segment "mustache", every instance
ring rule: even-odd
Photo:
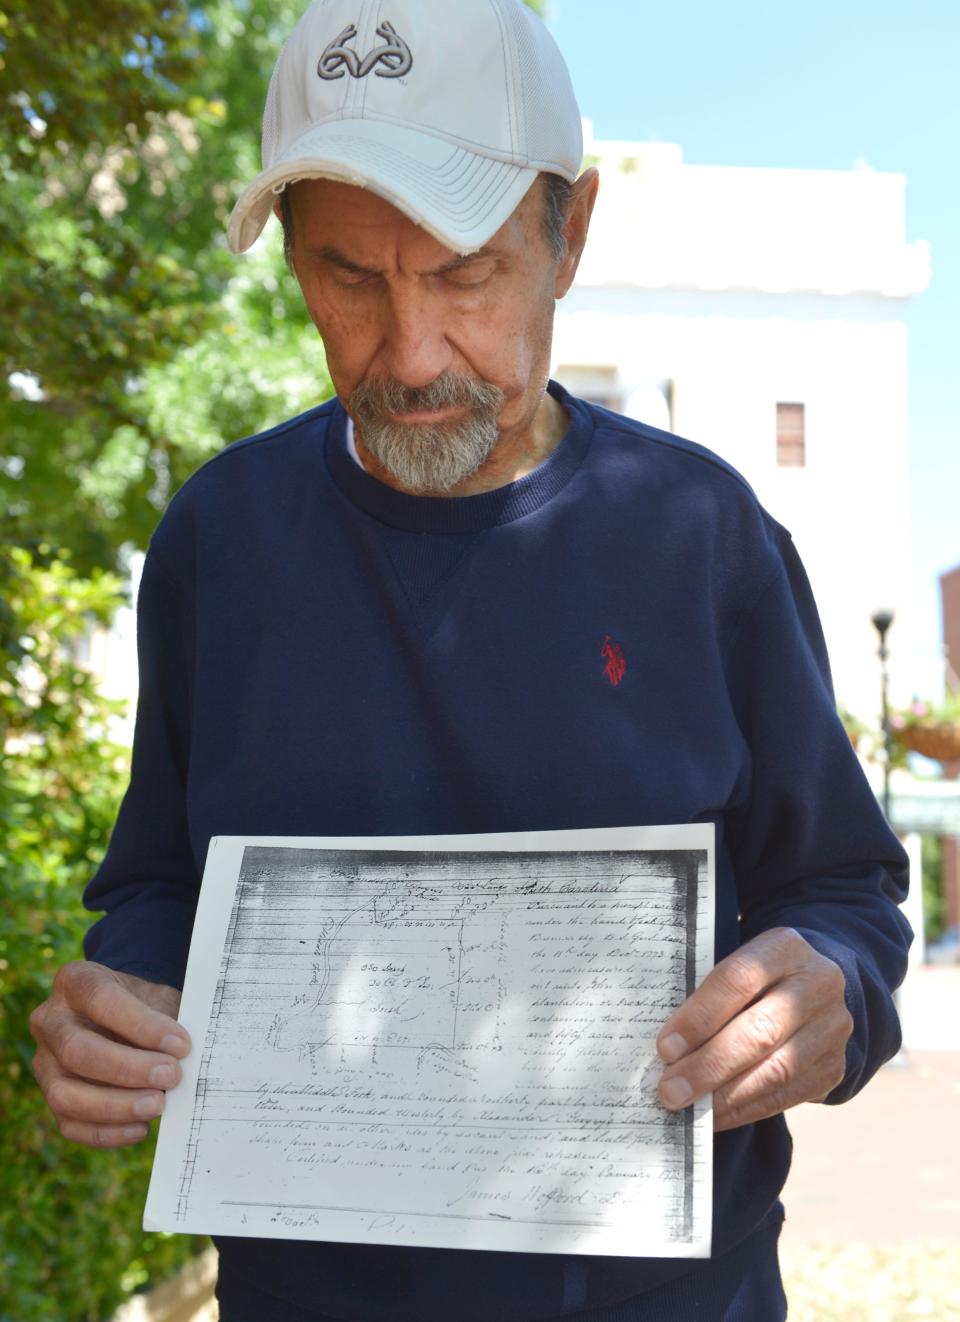
[[[361,382],[350,396],[350,410],[359,422],[380,417],[384,413],[428,412],[457,407],[463,407],[482,414],[498,413],[505,400],[505,395],[499,388],[481,379],[453,373],[443,373],[426,386],[410,387],[392,378],[375,378]]]

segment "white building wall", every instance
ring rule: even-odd
[[[917,673],[922,643],[913,637],[908,589],[910,546],[908,482],[907,338],[902,316],[904,299],[925,285],[926,248],[903,242],[903,179],[871,172],[744,170],[684,166],[676,146],[593,143],[603,180],[592,235],[576,285],[558,309],[553,360],[555,374],[575,391],[604,395],[622,411],[705,444],[740,469],[771,513],[789,528],[807,567],[823,620],[839,701],[873,723],[879,702],[878,641],[869,616],[881,606],[897,612],[891,637],[894,702],[906,702],[914,690],[928,687]],[[776,403],[805,405],[806,467],[777,467]]]

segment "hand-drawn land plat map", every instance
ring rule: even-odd
[[[195,1042],[182,1085],[168,1098],[147,1208],[148,1225],[191,1232],[548,1252],[704,1256],[709,1252],[711,1133],[709,1102],[671,1115],[655,1099],[657,1030],[709,969],[712,944],[712,831],[695,827],[522,836],[523,848],[504,848],[505,837],[443,837],[444,847],[399,847],[217,837],[204,879],[181,1016]],[[568,847],[570,838],[600,843],[623,838],[677,840],[677,847]],[[497,842],[489,847],[453,848],[457,839]]]

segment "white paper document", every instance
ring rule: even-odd
[[[211,842],[193,935],[180,1018],[195,1043],[162,1119],[145,1215],[147,1228],[186,1232],[466,1249],[641,1256],[708,1257],[711,1237],[712,1114],[708,1098],[680,1113],[667,1113],[654,1094],[663,1067],[655,1053],[655,1034],[713,965],[714,827],[695,825],[470,836],[369,838],[217,837]]]

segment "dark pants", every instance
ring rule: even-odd
[[[782,1222],[782,1210],[778,1205],[757,1231],[721,1257],[699,1265],[686,1275],[657,1287],[636,1298],[598,1308],[563,1313],[561,1322],[784,1322],[788,1312],[777,1260],[777,1244]],[[220,1322],[341,1322],[323,1314],[307,1312],[274,1300],[235,1281],[217,1285],[221,1306]],[[502,1322],[491,1314],[488,1322]],[[353,1318],[360,1319],[363,1313],[354,1313]]]

